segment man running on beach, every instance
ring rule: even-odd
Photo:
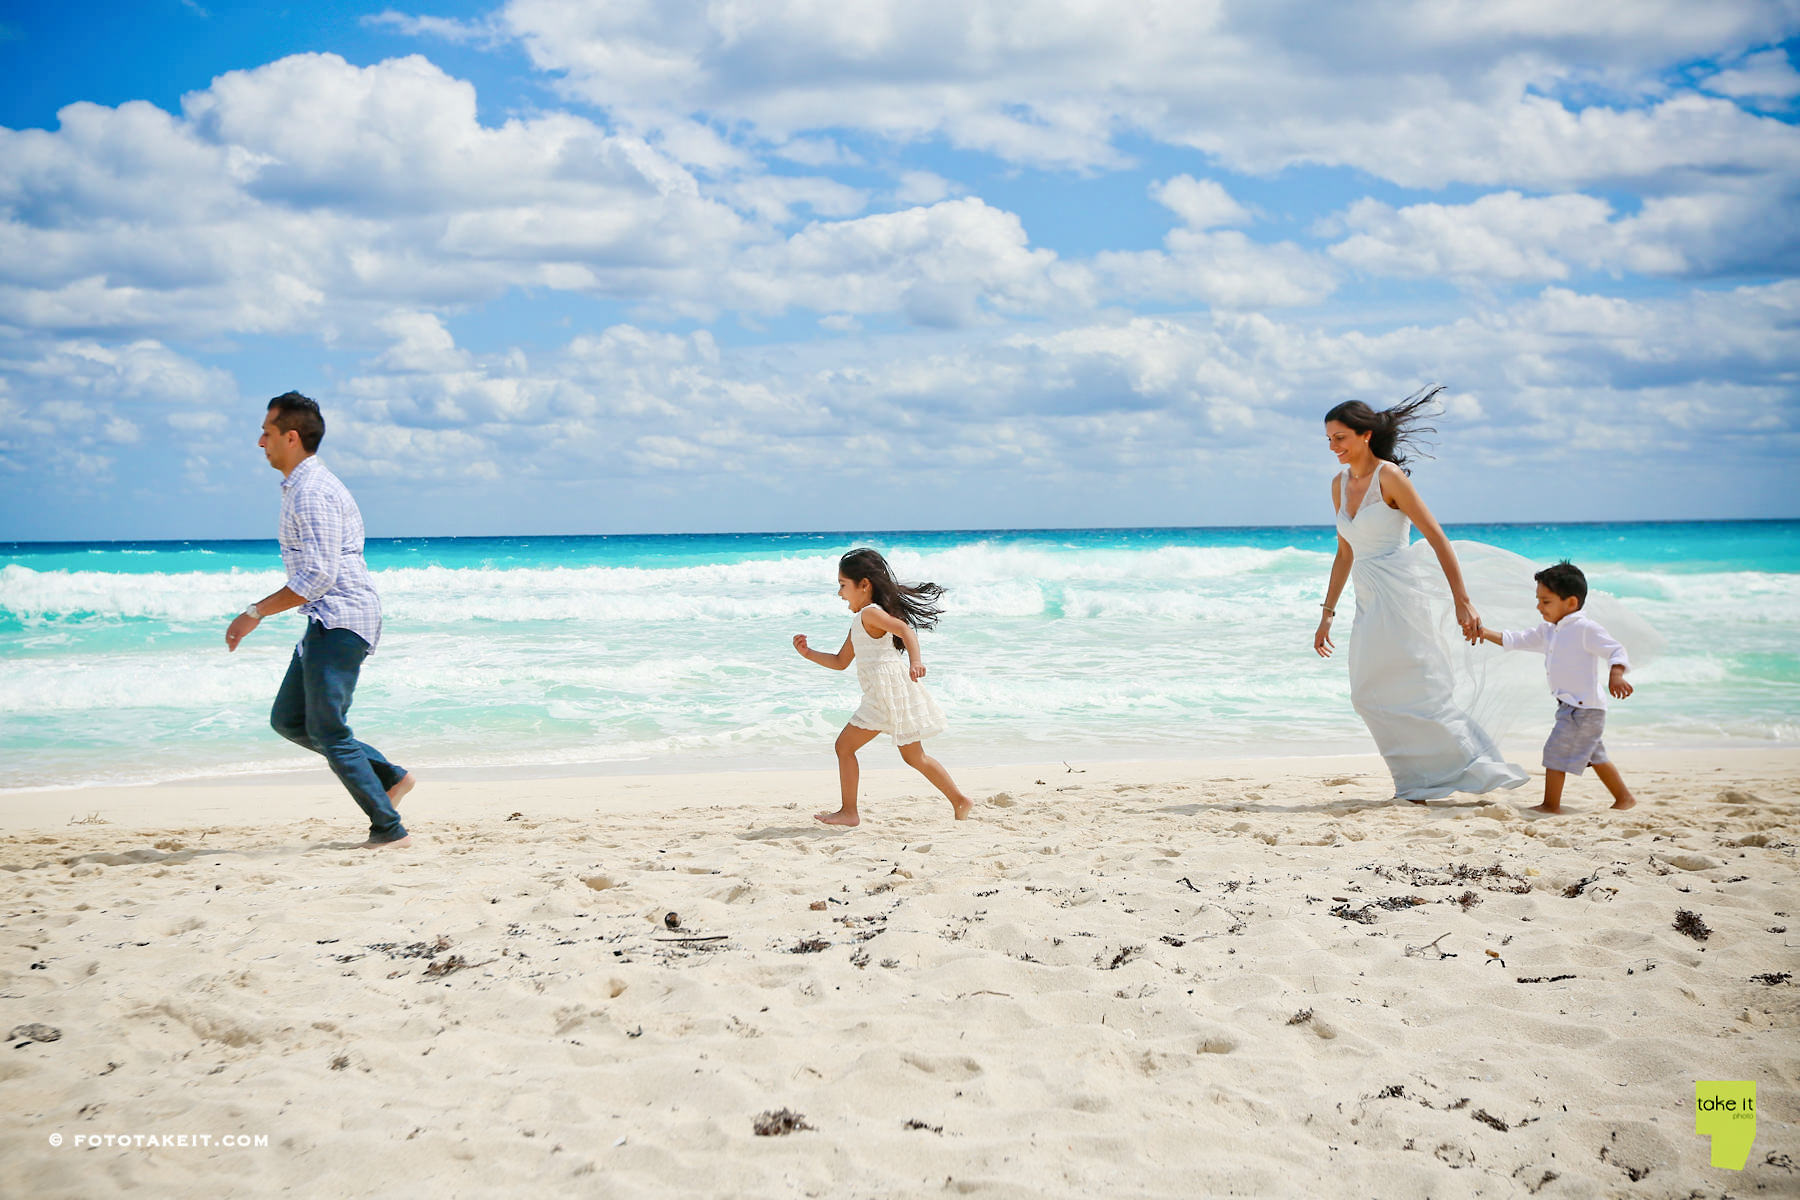
[[[353,736],[346,719],[363,660],[374,651],[382,627],[380,604],[364,559],[364,526],[357,505],[343,483],[314,456],[326,429],[317,402],[294,391],[270,400],[259,443],[270,465],[284,474],[279,530],[280,553],[288,578],[283,588],[249,606],[229,624],[224,637],[230,652],[269,615],[299,607],[308,620],[271,711],[271,726],[282,736],[322,756],[371,821],[367,849],[408,846],[411,840],[397,813],[398,802],[414,785],[411,775]]]

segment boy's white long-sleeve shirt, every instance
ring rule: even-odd
[[[1606,689],[1598,678],[1598,660],[1630,668],[1625,648],[1609,635],[1604,628],[1577,609],[1555,624],[1545,622],[1531,630],[1502,632],[1502,644],[1505,649],[1543,653],[1546,658],[1546,673],[1550,689],[1557,700],[1581,708],[1607,708]]]

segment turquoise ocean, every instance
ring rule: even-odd
[[[1343,653],[1351,630],[1347,605],[1337,624],[1339,657],[1321,661],[1310,646],[1334,546],[1332,529],[1322,527],[371,539],[366,552],[387,612],[383,641],[364,669],[351,720],[358,734],[407,767],[540,773],[830,766],[830,742],[857,701],[855,674],[824,671],[793,653],[793,633],[836,650],[850,617],[835,595],[835,557],[857,544],[877,546],[907,580],[931,579],[949,588],[941,627],[922,637],[931,686],[952,723],[931,749],[949,764],[1369,752],[1373,747],[1349,704]],[[267,620],[234,655],[225,653],[222,632],[231,615],[283,583],[273,541],[0,544],[0,790],[159,781],[316,769],[318,761],[273,735],[266,714],[302,624],[294,613]],[[1667,646],[1633,675],[1638,694],[1612,707],[1609,746],[1764,747],[1800,745],[1800,521],[1463,526],[1449,532],[1546,562],[1568,557],[1657,629]],[[1546,698],[1541,721],[1518,730],[1512,742],[1528,757],[1551,716]],[[864,755],[879,762],[885,738]]]

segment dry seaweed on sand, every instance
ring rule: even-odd
[[[817,1129],[804,1121],[804,1115],[783,1107],[783,1109],[764,1112],[753,1120],[753,1131],[756,1136],[783,1136],[797,1131]]]
[[[1672,928],[1697,941],[1706,941],[1712,932],[1697,913],[1684,909],[1677,909]]]
[[[1108,963],[1103,952],[1094,959],[1095,966],[1108,970],[1116,970],[1125,964],[1133,960],[1143,949],[1141,944],[1121,947]]]
[[[473,966],[482,964],[471,964],[462,955],[452,955],[445,959],[432,961],[425,969],[423,973],[423,978],[440,978],[458,971],[469,969]]]

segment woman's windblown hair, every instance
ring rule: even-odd
[[[927,582],[909,586],[897,581],[884,557],[872,548],[857,548],[841,556],[838,573],[852,581],[868,580],[871,584],[872,602],[889,614],[916,628],[927,629],[934,627],[942,610],[937,602],[945,589],[934,583]],[[904,641],[897,634],[893,638],[896,648],[904,649]]]
[[[1436,429],[1421,423],[1442,410],[1436,399],[1445,389],[1442,385],[1430,385],[1388,409],[1377,411],[1360,401],[1343,402],[1330,409],[1323,419],[1328,422],[1335,421],[1357,432],[1370,432],[1369,450],[1377,457],[1404,469],[1411,459],[1424,453],[1419,444],[1424,434],[1436,433]]]

